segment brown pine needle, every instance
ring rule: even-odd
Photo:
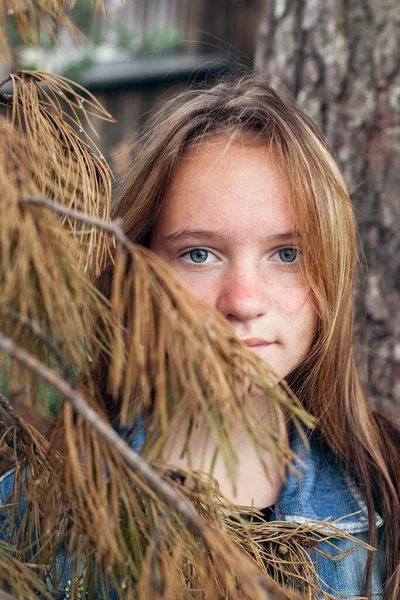
[[[0,118],[0,208],[2,216],[0,230],[0,321],[4,332],[30,348],[37,348],[40,337],[27,331],[27,323],[33,324],[42,331],[38,355],[49,364],[61,357],[64,371],[69,363],[74,366],[75,374],[88,374],[91,367],[89,359],[93,352],[92,347],[102,348],[107,334],[107,311],[105,302],[82,271],[82,267],[94,259],[83,253],[84,246],[70,234],[70,228],[47,210],[21,203],[20,198],[25,195],[37,196],[39,192],[31,167],[31,161],[39,165],[42,160],[38,148],[32,147],[27,151],[26,139],[8,122]],[[34,381],[11,365],[7,375],[11,383],[15,382],[28,388],[27,400],[34,398]],[[109,251],[108,239],[102,230],[99,238],[96,228],[91,226],[92,238],[101,254]],[[102,325],[97,330],[95,324],[99,318]],[[13,314],[19,314],[18,320],[12,318]],[[9,368],[3,361],[2,366]],[[53,347],[48,346],[51,340]]]
[[[15,129],[13,146],[18,146],[17,133],[21,134],[18,155],[25,154],[25,164],[31,167],[24,177],[36,187],[36,195],[46,198],[55,198],[64,205],[81,209],[91,215],[109,219],[112,175],[107,163],[85,130],[84,120],[92,133],[96,134],[91,117],[114,121],[94,97],[80,86],[72,87],[72,82],[59,76],[40,72],[20,71],[10,76],[13,84],[13,93],[7,101],[10,108],[11,120],[3,125],[3,135],[11,136],[10,126]],[[83,251],[80,260],[84,260],[84,269],[95,267],[97,274],[101,269],[108,252],[108,246],[102,231],[91,228],[87,231],[75,222],[66,218],[63,222],[65,228],[70,230],[79,243]]]
[[[83,128],[93,131],[91,118],[112,119],[92,95],[63,78],[46,73],[21,71],[11,76],[14,94],[0,98],[9,108],[10,120],[0,120],[0,349],[10,380],[34,390],[39,380],[47,383],[65,399],[49,440],[38,433],[12,415],[16,424],[1,431],[13,444],[16,464],[13,495],[5,511],[3,534],[9,543],[4,554],[0,543],[0,573],[7,556],[12,564],[3,579],[5,588],[17,597],[34,598],[37,577],[49,583],[52,592],[58,589],[55,561],[62,549],[71,557],[70,579],[81,577],[89,593],[107,598],[111,588],[128,600],[164,598],[254,600],[298,599],[301,588],[310,600],[334,598],[322,591],[308,547],[325,556],[327,547],[334,552],[336,539],[355,539],[341,533],[333,523],[296,525],[245,518],[246,508],[230,506],[220,495],[213,479],[198,473],[169,471],[161,462],[170,433],[185,423],[187,452],[193,424],[200,422],[205,426],[204,445],[210,437],[215,447],[214,460],[221,454],[233,486],[239,461],[232,426],[242,422],[267,474],[264,453],[275,452],[284,471],[296,457],[283,440],[288,417],[302,434],[302,423],[311,428],[314,422],[285,384],[278,384],[266,365],[237,339],[228,322],[211,307],[192,295],[168,266],[147,249],[129,242],[119,222],[109,222],[111,171]],[[140,418],[145,420],[147,439],[142,455],[136,454],[111,426],[104,408],[97,382],[103,380],[114,401],[119,424],[128,429]],[[92,286],[88,273],[101,270],[107,255],[115,259],[108,274],[113,283],[111,300],[106,299]],[[250,392],[259,388],[268,405],[268,423],[264,423],[255,412]],[[23,26],[38,26],[43,0],[31,5],[40,8]],[[36,540],[31,572],[24,571]],[[57,7],[60,0],[51,0],[46,7]]]
[[[83,41],[84,37],[68,15],[68,10],[74,6],[76,0],[0,0],[0,41],[1,59],[8,64],[10,57],[10,52],[6,32],[6,20],[12,20],[15,25],[25,44],[39,44],[39,29],[43,29],[54,43],[59,43],[59,33],[61,29],[66,29],[74,42],[78,44]],[[106,5],[105,0],[92,0],[97,15],[100,11],[106,16]]]
[[[293,453],[281,442],[286,410],[300,429],[300,421],[311,427],[313,422],[290,391],[273,385],[269,369],[237,339],[228,323],[212,308],[196,298],[178,281],[172,271],[150,251],[129,242],[118,223],[107,223],[50,201],[28,196],[24,200],[31,204],[45,206],[52,210],[100,228],[113,235],[126,250],[119,255],[113,277],[112,315],[115,323],[110,366],[110,380],[114,395],[122,396],[121,423],[132,424],[142,412],[156,406],[153,418],[154,436],[149,435],[149,458],[159,459],[176,416],[184,414],[193,419],[197,418],[200,410],[219,452],[223,455],[226,466],[234,483],[237,462],[236,448],[231,433],[234,422],[240,420],[244,423],[263,463],[263,452],[273,450],[278,452],[283,470],[294,458]],[[274,426],[262,424],[254,412],[249,395],[250,383],[261,389],[270,403],[270,421]]]
[[[232,547],[228,553],[227,543],[223,538],[219,539],[194,509],[142,458],[129,447],[107,423],[100,418],[98,413],[92,409],[79,392],[64,381],[45,365],[41,364],[37,359],[15,344],[11,340],[0,334],[0,348],[22,365],[34,372],[53,385],[68,401],[78,414],[82,416],[93,431],[97,432],[126,463],[155,492],[157,497],[164,498],[169,508],[181,514],[188,529],[201,537],[205,546],[213,556],[214,561],[225,563],[221,575],[226,572],[226,563],[230,561],[224,557],[236,552]],[[241,582],[241,586],[250,593],[250,597],[256,600],[265,598],[265,589],[255,577],[256,568],[242,557],[240,565],[236,566],[236,576]],[[78,482],[80,474],[78,470],[71,481],[71,485]],[[98,475],[101,479],[105,471],[104,466],[100,464],[100,470]],[[75,454],[72,464],[79,465],[78,454]],[[106,521],[102,521],[102,535],[104,538]],[[85,473],[90,477],[92,469],[88,468]],[[93,514],[99,514],[97,505]],[[86,504],[90,497],[85,495]],[[238,597],[232,592],[232,599]],[[119,545],[114,548],[119,551]]]

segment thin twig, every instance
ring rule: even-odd
[[[12,81],[12,78],[10,74],[9,76],[2,81],[0,83],[0,88],[7,83]]]
[[[171,508],[180,512],[196,532],[203,531],[204,527],[203,521],[196,511],[181,498],[169,484],[165,482],[145,460],[130,448],[124,440],[101,418],[99,414],[88,405],[82,394],[63,379],[54,371],[8,337],[0,333],[0,348],[22,365],[54,387],[95,430],[122,456],[129,466],[143,477],[153,490],[165,497],[168,504]]]
[[[6,445],[10,448],[14,448],[17,452],[17,453],[22,455],[24,451],[18,439],[15,438],[13,431],[10,430],[10,426],[1,415],[0,417],[0,436],[1,440],[5,442]]]
[[[60,349],[54,341],[49,339],[37,323],[31,319],[24,317],[18,312],[13,310],[8,307],[0,305],[0,312],[16,321],[31,331],[50,351],[54,356],[61,368],[66,379],[71,382],[76,378],[71,367],[64,357]]]
[[[30,433],[26,427],[23,421],[17,414],[9,402],[0,391],[0,405],[3,409],[10,417],[13,421],[18,429],[20,433],[27,437],[28,441],[33,444],[33,441]]]
[[[204,520],[191,505],[176,492],[171,485],[161,478],[159,474],[116,433],[86,401],[80,392],[63,379],[56,373],[23,348],[14,343],[11,339],[0,333],[0,349],[5,352],[23,366],[40,377],[55,388],[73,407],[97,433],[101,435],[111,447],[115,449],[130,467],[143,478],[153,491],[164,498],[169,508],[178,512],[182,515],[188,528],[195,533],[200,535],[208,547],[208,526]],[[266,588],[266,600],[274,600],[275,595],[269,588],[268,581],[261,578]]]
[[[57,213],[73,218],[83,223],[90,225],[107,232],[115,237],[116,240],[126,247],[130,247],[131,243],[123,231],[121,225],[121,220],[119,219],[109,222],[97,217],[91,216],[84,212],[67,207],[54,201],[38,197],[28,196],[23,196],[21,200],[27,203],[38,206],[46,207]]]

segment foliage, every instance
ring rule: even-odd
[[[96,9],[93,2],[90,0],[81,0],[75,3],[71,8],[69,13],[70,17],[73,22],[86,37],[91,37],[94,31],[96,23],[95,18]]]
[[[242,516],[251,509],[229,505],[221,496],[211,475],[167,469],[163,461],[166,441],[183,416],[189,417],[188,442],[195,421],[203,420],[207,435],[223,459],[233,486],[236,480],[238,457],[233,434],[234,424],[242,421],[261,460],[266,449],[278,453],[282,471],[296,459],[282,437],[288,417],[300,431],[314,423],[284,384],[275,387],[267,366],[236,338],[228,322],[211,307],[191,295],[162,261],[144,248],[130,243],[119,224],[109,222],[111,170],[83,127],[84,120],[93,130],[92,117],[112,120],[95,98],[63,77],[41,72],[18,71],[0,85],[0,101],[8,110],[0,122],[0,367],[6,372],[9,400],[17,393],[28,403],[34,401],[39,380],[50,386],[64,399],[53,430],[44,436],[20,418],[2,393],[0,403],[9,416],[0,418],[2,439],[13,448],[16,466],[12,498],[1,510],[0,587],[16,598],[46,597],[60,586],[59,561],[67,556],[71,578],[68,595],[74,598],[87,589],[89,598],[108,597],[112,588],[122,598],[202,598],[259,599],[298,598],[299,587],[311,599],[332,597],[319,591],[314,567],[302,542],[344,536],[331,524],[292,527],[278,522],[270,524]],[[101,370],[111,396],[120,400],[117,423],[125,436],[134,435],[137,421],[146,417],[148,437],[141,455],[136,454],[116,432],[105,411],[96,378]],[[101,271],[107,256],[113,257],[113,295],[108,301],[93,287],[92,276]],[[259,421],[252,406],[250,390],[256,386],[268,399],[271,428]],[[51,4],[38,4],[36,13],[20,23],[30,37]],[[64,24],[64,3],[56,6],[55,23]],[[1,92],[3,83],[12,84],[12,95]]]
[[[176,53],[178,50],[178,44],[182,37],[180,30],[175,27],[165,27],[155,31],[147,37],[137,51],[138,56],[161,55]]]
[[[86,52],[82,58],[69,64],[67,68],[63,72],[63,76],[69,79],[77,81],[81,80],[85,74],[95,63],[92,53]]]
[[[118,47],[129,52],[134,56],[140,57],[159,56],[179,52],[179,42],[182,38],[182,33],[179,28],[170,26],[160,28],[147,35],[142,41],[139,34],[130,28],[126,27],[123,23],[118,23],[116,30],[117,42]]]
[[[59,43],[60,39],[59,35],[61,31],[66,30],[75,43],[83,42],[84,34],[96,36],[93,25],[93,16],[101,12],[106,15],[105,0],[55,0],[0,0],[0,38],[1,62],[8,64],[11,58],[10,49],[24,45],[34,45],[49,48]]]

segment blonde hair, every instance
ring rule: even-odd
[[[387,584],[385,599],[395,600],[400,583],[399,560],[399,535],[400,507],[397,486],[400,478],[398,454],[399,434],[386,420],[372,412],[360,384],[353,357],[354,279],[357,268],[357,230],[350,198],[338,167],[323,138],[313,123],[286,92],[279,91],[261,74],[223,80],[212,88],[190,89],[169,100],[150,122],[141,140],[140,149],[122,185],[112,210],[112,218],[122,219],[123,228],[132,241],[147,245],[169,181],[184,152],[193,144],[217,134],[252,136],[267,143],[273,151],[291,188],[291,205],[301,237],[304,272],[319,314],[318,332],[308,358],[289,376],[288,381],[309,412],[317,418],[319,428],[325,440],[354,476],[367,503],[370,523],[370,544],[376,545],[374,498],[384,518],[387,555]],[[371,553],[366,569],[364,592],[369,596],[373,557]],[[110,278],[105,271],[97,284],[107,296]]]

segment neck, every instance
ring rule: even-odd
[[[283,480],[276,455],[271,452],[263,452],[261,460],[243,424],[239,423],[235,424],[232,432],[239,459],[235,493],[221,454],[214,460],[216,445],[209,432],[204,420],[199,420],[194,427],[184,457],[181,456],[186,440],[188,421],[182,422],[180,426],[171,433],[164,455],[164,460],[169,466],[186,470],[192,470],[201,471],[214,477],[218,484],[220,493],[229,503],[246,506],[253,506],[257,508],[264,508],[275,503],[279,495]],[[256,411],[263,423],[268,425],[268,407],[264,396],[255,396],[253,400]],[[262,464],[266,465],[266,474]]]

